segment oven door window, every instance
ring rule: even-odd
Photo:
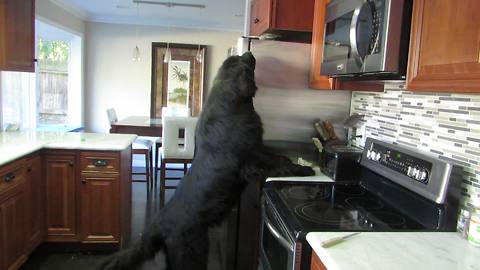
[[[378,51],[378,47],[379,21],[377,9],[373,1],[365,1],[362,5],[326,23],[325,28],[324,62],[346,62],[351,59],[355,60],[359,66],[362,66],[366,57],[371,54]]]

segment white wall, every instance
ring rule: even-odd
[[[235,44],[241,33],[194,29],[172,28],[167,31],[166,27],[138,26],[138,43],[141,53],[141,62],[132,62],[132,55],[136,42],[135,34],[137,26],[131,25],[110,24],[102,23],[87,23],[86,32],[86,77],[85,116],[86,130],[94,132],[108,132],[109,126],[105,109],[112,107],[116,109],[119,119],[132,115],[141,115],[148,116],[150,112],[151,70],[151,50],[152,42],[165,42],[207,45],[205,75],[205,81],[204,92],[208,90],[218,69],[227,55],[228,48]]]

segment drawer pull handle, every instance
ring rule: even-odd
[[[94,166],[99,167],[106,167],[108,165],[108,161],[106,160],[95,160],[93,163]]]
[[[253,22],[255,23],[253,24],[256,24],[260,22],[260,19],[256,18],[255,18]]]
[[[27,172],[31,172],[32,171],[32,167],[27,167]]]
[[[4,178],[4,182],[8,183],[13,181],[14,180],[16,176],[15,173],[11,173],[7,174]]]
[[[87,182],[87,180],[82,179],[81,182],[82,184],[86,184]]]
[[[69,166],[72,167],[74,166],[74,162],[73,161],[69,161]]]

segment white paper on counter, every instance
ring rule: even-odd
[[[312,169],[314,170],[315,174],[316,175],[310,176],[302,176],[282,177],[270,177],[266,179],[266,182],[275,181],[283,181],[304,182],[334,182],[331,178],[323,174],[318,166],[314,166]]]

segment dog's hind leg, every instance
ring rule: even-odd
[[[206,270],[208,265],[208,253],[209,247],[208,230],[204,228],[196,228],[182,233],[178,236],[171,236],[166,239],[166,248],[168,264],[171,270]]]

